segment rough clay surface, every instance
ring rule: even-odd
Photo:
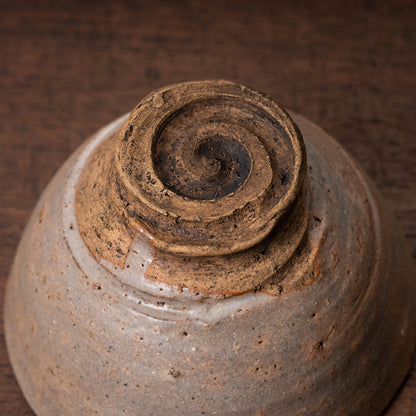
[[[95,257],[109,261],[123,268],[134,237],[139,234],[155,247],[154,259],[146,275],[152,280],[206,294],[233,295],[261,288],[268,282],[268,291],[282,293],[281,281],[294,257],[300,257],[302,251],[311,251],[306,231],[309,222],[310,184],[305,182],[306,158],[301,135],[287,114],[271,99],[245,87],[225,81],[206,81],[178,84],[154,92],[139,103],[121,129],[94,152],[82,175],[76,199],[77,222],[84,242]],[[292,290],[313,279],[312,258],[308,272],[294,275],[302,276],[302,281],[287,282],[286,291]],[[302,253],[305,259],[313,254]]]

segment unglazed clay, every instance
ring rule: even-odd
[[[10,275],[5,304],[5,325],[8,349],[15,374],[27,400],[38,415],[257,415],[380,415],[409,370],[415,343],[416,330],[412,304],[415,300],[414,269],[395,221],[384,208],[376,191],[352,158],[326,133],[299,115],[288,114],[267,96],[224,80],[178,84],[156,91],[143,100],[129,115],[120,118],[91,137],[62,167],[43,194],[27,226]]]

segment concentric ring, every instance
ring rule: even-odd
[[[269,98],[248,88],[224,81],[207,81],[174,85],[158,91],[147,97],[131,114],[120,133],[116,159],[116,166],[121,196],[128,204],[126,209],[137,229],[151,233],[155,247],[174,253],[200,256],[228,254],[248,248],[264,239],[293,203],[301,188],[306,166],[304,146],[300,134],[288,115]]]

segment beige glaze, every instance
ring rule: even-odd
[[[95,253],[80,218],[79,194],[86,182],[86,173],[98,152],[124,136],[130,119],[125,116],[103,129],[85,143],[62,167],[43,194],[26,228],[10,275],[5,306],[6,338],[12,365],[26,398],[38,416],[59,415],[265,415],[379,415],[388,403],[409,369],[415,342],[415,322],[412,305],[415,299],[414,269],[397,225],[383,207],[377,192],[350,156],[322,130],[300,116],[290,114],[297,127],[293,131],[304,143],[304,175],[277,226],[263,236],[261,241],[232,248],[225,254],[223,248],[207,257],[154,244],[151,227],[126,228],[130,241],[122,259]],[[212,96],[227,88],[247,94],[247,89],[233,84],[213,81],[199,84]],[[286,234],[280,230],[286,225],[290,236],[299,236],[292,252],[272,252],[281,248]],[[204,280],[192,272],[198,269],[215,271],[206,277],[215,283],[215,290],[208,290]],[[166,101],[159,91],[147,98],[158,110]],[[252,279],[235,280],[243,261],[251,272]],[[174,258],[179,265],[183,262],[181,283],[177,279],[179,266],[167,262]],[[282,259],[269,273],[268,262],[272,259]],[[164,88],[170,92],[194,84]],[[260,94],[258,100],[271,106],[268,98]],[[293,121],[281,112],[283,118],[290,126]],[[97,212],[99,221],[108,214]],[[231,269],[234,277],[226,282]]]

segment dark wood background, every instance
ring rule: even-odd
[[[415,1],[310,2],[248,1],[96,1],[0,1],[0,302],[2,307],[5,284],[14,253],[26,221],[41,192],[63,161],[95,130],[131,109],[144,95],[159,87],[180,81],[213,78],[226,78],[268,93],[284,106],[306,116],[332,134],[357,158],[393,209],[402,226],[414,258],[416,258],[416,93],[416,5]],[[0,315],[0,415],[33,415],[18,388],[8,361]],[[416,364],[386,416],[416,415]]]

